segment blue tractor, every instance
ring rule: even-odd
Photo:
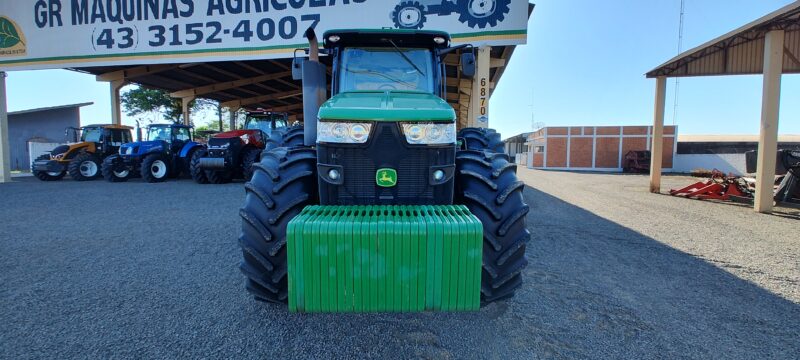
[[[154,124],[147,127],[147,140],[125,144],[120,149],[118,154],[106,158],[102,166],[103,177],[110,182],[123,182],[134,176],[139,175],[147,182],[151,183],[162,182],[171,177],[177,177],[182,173],[189,174],[189,161],[196,151],[204,150],[205,146],[192,140],[192,127],[178,124]]]

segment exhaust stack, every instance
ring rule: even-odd
[[[319,108],[326,101],[327,95],[327,81],[326,66],[319,62],[319,42],[313,29],[309,28],[305,34],[309,41],[310,46],[309,51],[309,60],[302,62],[302,77],[303,97],[304,119],[304,144],[307,146],[315,146],[317,138],[317,127]]]

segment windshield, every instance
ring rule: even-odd
[[[160,140],[169,142],[171,139],[171,128],[168,126],[152,126],[148,128],[147,137],[148,141],[156,141]]]
[[[272,130],[272,120],[273,116],[267,115],[266,116],[250,115],[246,123],[245,129],[250,130],[260,130],[267,134],[271,134]],[[282,119],[275,119],[275,128],[283,128],[287,126],[286,121]]]
[[[346,48],[343,53],[339,88],[340,92],[355,91],[385,91],[396,90],[433,92],[433,75],[431,52],[427,49],[389,48]]]
[[[102,140],[104,129],[99,127],[92,127],[90,128],[83,128],[82,131],[81,142],[102,142]]]

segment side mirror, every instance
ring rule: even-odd
[[[474,53],[470,52],[466,52],[461,54],[461,60],[462,74],[464,77],[471,78],[475,75],[476,71],[476,59]]]

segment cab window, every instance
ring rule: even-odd
[[[190,141],[191,139],[190,130],[187,128],[180,127],[174,129],[175,133],[175,139],[178,141]]]

